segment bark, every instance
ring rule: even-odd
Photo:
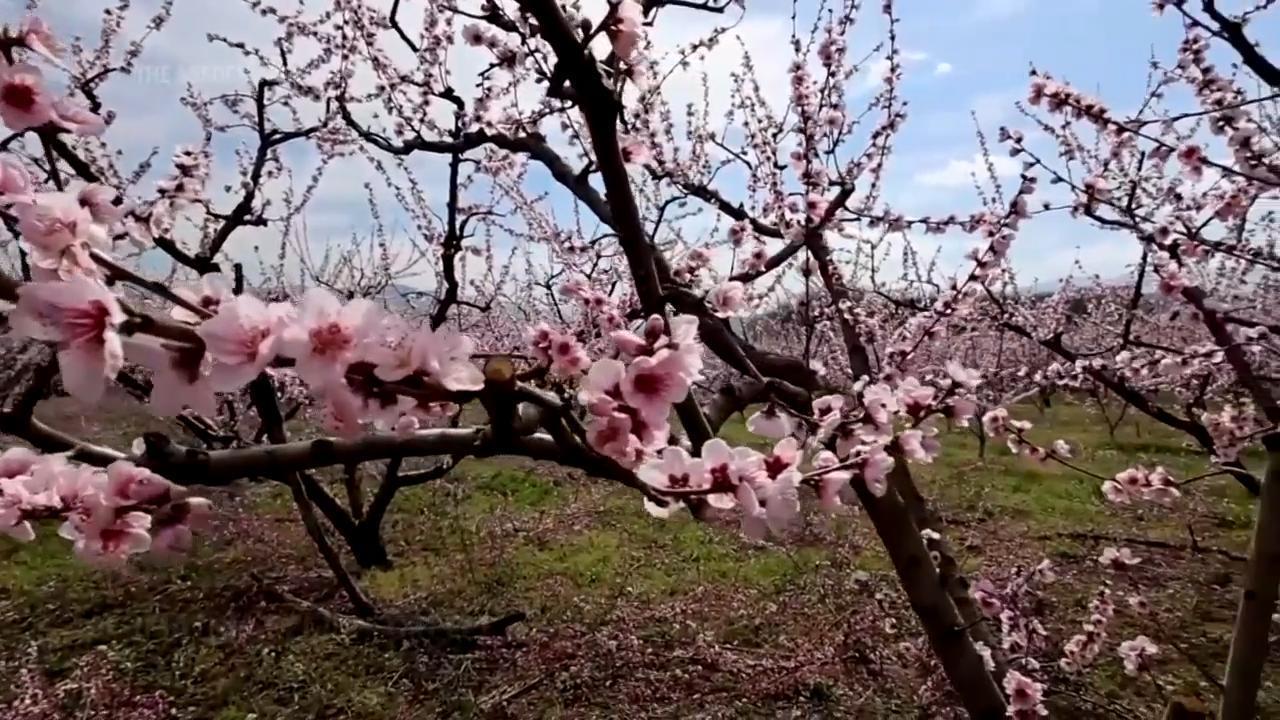
[[[10,422],[25,423],[29,420],[36,404],[44,397],[57,368],[52,347],[48,344],[9,336],[0,337],[0,424],[7,426]]]
[[[885,547],[913,611],[920,620],[933,651],[939,660],[952,687],[960,697],[962,704],[974,720],[996,720],[1006,716],[1005,700],[993,676],[985,668],[983,660],[963,626],[963,621],[938,572],[930,558],[928,550],[907,508],[895,490],[891,489],[884,497],[876,498],[863,483],[853,483],[854,488]]]
[[[1280,584],[1280,435],[1272,434],[1264,440],[1268,453],[1267,469],[1258,506],[1256,521],[1227,664],[1224,692],[1219,715],[1222,720],[1252,720],[1257,714],[1257,697],[1261,686],[1264,666],[1269,652],[1272,615],[1276,612],[1278,588]]]
[[[903,460],[899,460],[891,473],[891,480],[916,526],[921,529],[929,528],[942,536],[929,545],[938,555],[937,569],[944,586],[972,640],[985,644],[992,652],[997,665],[995,676],[997,682],[1003,677],[1005,666],[1000,653],[1000,645],[994,637],[984,616],[971,595],[969,581],[961,572],[952,547],[946,537],[944,526],[938,513],[931,508],[915,484],[909,469]]]

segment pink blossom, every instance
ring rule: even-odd
[[[594,362],[580,385],[579,400],[594,415],[607,416],[612,413],[616,404],[622,401],[621,385],[626,375],[626,367],[622,362],[615,359],[605,358]]]
[[[887,476],[894,466],[896,460],[881,448],[876,448],[863,459],[862,473],[863,479],[869,491],[876,497],[883,497],[888,489]]]
[[[1203,177],[1203,168],[1205,159],[1204,150],[1200,145],[1194,144],[1187,144],[1178,149],[1176,156],[1190,179],[1197,180]]]
[[[763,468],[766,478],[775,479],[792,473],[798,480],[799,474],[796,468],[800,460],[801,453],[798,440],[794,437],[784,437],[775,444],[770,454],[763,458]]]
[[[84,136],[99,136],[106,128],[105,119],[91,111],[80,101],[67,97],[56,99],[52,107],[54,115],[54,121],[59,125],[77,135]]]
[[[30,202],[33,184],[30,175],[25,166],[18,158],[9,154],[0,154],[0,206],[20,202]]]
[[[814,400],[812,406],[814,416],[821,420],[828,418],[833,415],[838,415],[842,412],[845,403],[845,399],[843,395],[836,394],[821,397]]]
[[[1004,609],[1003,603],[999,598],[995,588],[989,580],[984,579],[976,583],[970,593],[985,617],[995,618],[1001,615]]]
[[[977,406],[975,402],[968,398],[958,397],[952,399],[948,404],[946,410],[946,415],[958,424],[962,426],[968,426],[969,422],[975,415],[977,411]]]
[[[209,273],[202,276],[199,284],[193,288],[180,288],[173,291],[179,296],[199,307],[211,313],[217,313],[222,302],[234,296],[230,283],[222,273]],[[206,319],[180,306],[175,306],[170,312],[171,317],[181,322],[196,324]]]
[[[1115,570],[1125,570],[1142,562],[1140,557],[1134,556],[1129,548],[1125,547],[1118,549],[1114,547],[1105,547],[1098,558],[1098,563],[1103,566]]]
[[[549,354],[551,362],[550,369],[551,374],[561,377],[572,377],[581,374],[586,371],[591,361],[585,350],[574,336],[570,333],[554,334],[549,345]]]
[[[656,420],[665,418],[669,415],[672,405],[686,399],[690,386],[690,380],[685,373],[686,369],[679,353],[671,350],[662,350],[653,356],[636,358],[628,367],[621,385],[622,394],[628,404],[640,411],[645,417]]]
[[[899,383],[897,390],[898,402],[905,411],[914,416],[919,416],[929,409],[935,396],[936,390],[932,386],[923,385],[913,376],[908,376]]]
[[[1009,418],[1007,410],[1003,408],[996,408],[984,414],[982,419],[983,431],[988,435],[992,437],[1002,437],[1006,434]]]
[[[1108,480],[1102,484],[1102,491],[1107,500],[1113,503],[1120,504],[1128,504],[1131,499],[1129,494],[1120,483],[1113,480]]]
[[[1124,641],[1119,646],[1118,653],[1123,660],[1125,671],[1129,676],[1138,676],[1141,671],[1149,667],[1150,659],[1159,655],[1159,647],[1148,636],[1140,635],[1130,640]]]
[[[615,7],[613,18],[608,27],[607,31],[615,54],[628,63],[634,63],[636,54],[643,37],[643,9],[640,3],[635,0],[620,0]]]
[[[145,468],[140,467],[131,462],[121,460],[113,463],[106,468],[107,481],[103,501],[110,506],[152,505],[168,503],[174,491],[174,485],[164,478]]]
[[[177,416],[186,408],[206,417],[214,417],[217,413],[213,386],[210,379],[210,363],[203,349],[160,342],[130,340],[127,345],[129,359],[138,362],[152,371],[152,386],[149,403],[152,412],[161,416]]]
[[[1117,473],[1112,480],[1105,481],[1102,487],[1103,495],[1112,503],[1127,504],[1137,499],[1164,505],[1171,505],[1181,495],[1173,479],[1164,468],[1159,466],[1150,471],[1140,465]]]
[[[27,49],[57,64],[64,50],[47,23],[37,16],[30,15],[23,19],[18,29],[18,33]]]
[[[649,342],[629,330],[616,330],[610,334],[610,338],[618,349],[621,354],[630,357],[635,357],[649,354],[654,351]]]
[[[862,397],[864,406],[868,414],[877,425],[889,425],[891,415],[899,410],[898,400],[892,388],[882,383],[878,383],[870,386],[863,391]]]
[[[472,391],[481,389],[484,385],[484,373],[470,360],[476,348],[470,337],[445,329],[433,330],[424,326],[415,335],[412,351],[414,366],[447,390],[456,391]]]
[[[10,130],[17,132],[44,125],[55,118],[54,104],[44,85],[43,74],[39,68],[25,63],[6,65],[0,62],[0,118]]]
[[[626,164],[643,165],[648,163],[652,156],[649,146],[641,137],[633,135],[624,135],[619,138],[619,145],[623,160]]]
[[[764,408],[751,415],[746,422],[747,429],[754,434],[775,439],[787,437],[793,433],[794,425],[791,416],[770,403]]]
[[[280,353],[295,359],[297,375],[313,386],[321,389],[340,381],[348,366],[356,358],[358,331],[370,313],[377,312],[375,307],[369,300],[357,299],[344,305],[326,289],[312,288],[305,293],[301,302],[298,317],[283,329],[280,346]]]
[[[841,506],[840,493],[850,480],[853,474],[847,470],[826,470],[841,465],[840,459],[832,452],[823,449],[814,457],[812,464],[815,472],[821,472],[818,481],[818,490],[819,504],[822,509],[829,512],[834,511]]]
[[[220,303],[216,314],[199,325],[196,331],[205,344],[206,350],[213,361],[209,373],[209,382],[216,391],[230,391],[244,386],[260,374],[275,359],[282,323],[282,313],[269,307],[258,299],[248,295],[239,295]]]
[[[1049,714],[1042,704],[1043,694],[1043,685],[1036,682],[1015,670],[1010,669],[1006,674],[1003,684],[1009,698],[1010,714],[1016,717],[1032,717],[1036,715],[1043,716]]]
[[[738,281],[728,281],[717,286],[710,294],[708,299],[715,314],[721,317],[729,317],[741,314],[746,308],[746,292],[744,284]]]
[[[91,248],[109,249],[110,243],[105,228],[95,223],[89,210],[82,206],[75,196],[63,192],[37,193],[30,200],[14,204],[14,213],[18,219],[18,230],[25,245],[30,249],[33,265],[46,271],[47,276],[64,278],[76,274],[96,274],[97,269],[89,254]]]
[[[102,396],[106,380],[114,377],[124,365],[123,347],[116,329],[126,316],[108,289],[97,281],[81,276],[74,276],[66,281],[25,284],[19,288],[17,306],[10,316],[11,327],[16,334],[34,339],[56,342],[61,378],[69,394],[85,402],[94,403]]]
[[[550,357],[549,347],[556,333],[552,327],[543,321],[525,330],[525,338],[534,356],[541,362],[550,362]]]
[[[646,337],[655,334],[659,336],[650,341],[657,350],[668,349],[676,355],[680,372],[692,383],[698,380],[703,367],[702,346],[698,339],[699,319],[694,315],[675,315],[666,324],[666,334],[662,335],[663,322],[660,316],[651,317],[647,322]]]
[[[636,452],[640,445],[639,441],[632,433],[632,421],[628,415],[617,412],[610,412],[606,414],[593,414],[588,422],[587,431],[587,439],[592,448],[601,453],[624,463],[636,457]]]
[[[479,47],[485,44],[486,36],[484,29],[478,23],[469,23],[462,28],[461,34],[464,41],[469,45],[473,47]]]
[[[361,326],[357,331],[360,359],[374,365],[373,374],[385,382],[397,382],[416,371],[413,355],[414,332],[407,321],[397,314],[375,310],[366,315]]]
[[[0,532],[19,542],[30,542],[35,539],[35,531],[25,513],[33,508],[30,501],[31,495],[20,480],[6,478],[0,480]]]
[[[946,371],[949,377],[960,386],[971,390],[977,387],[981,380],[981,373],[976,370],[966,368],[958,362],[952,361],[948,361],[945,366]]]
[[[754,489],[759,502],[763,504],[763,515],[757,512],[751,513],[744,517],[744,529],[749,536],[759,538],[766,528],[775,533],[781,533],[790,527],[799,515],[800,510],[798,488],[800,477],[799,472],[793,469],[768,480],[758,480]]]
[[[207,529],[212,513],[212,505],[208,499],[197,497],[190,497],[170,505],[159,520],[154,520],[151,528],[152,540],[150,552],[155,555],[186,555],[192,547],[192,532]]]
[[[911,461],[927,464],[931,463],[941,450],[941,445],[935,437],[937,429],[931,428],[923,429],[910,429],[903,432],[898,436],[898,442],[904,456]]]
[[[359,436],[363,430],[363,426],[365,405],[361,398],[343,382],[333,382],[320,389],[322,403],[321,418],[322,426],[329,432],[342,438],[353,438]]]
[[[86,495],[60,528],[58,532],[60,536],[73,542],[75,554],[85,560],[92,562],[116,563],[124,561],[131,555],[143,553],[150,549],[151,539],[149,531],[152,516],[140,511],[118,511],[115,506],[102,503],[95,495]]]
[[[0,478],[12,478],[29,474],[40,457],[36,452],[25,447],[15,446],[6,449],[0,453]]]
[[[637,476],[648,485],[660,491],[673,490],[695,490],[706,489],[709,484],[704,464],[702,460],[691,457],[687,451],[677,446],[670,446],[663,449],[658,458],[647,461],[641,465],[637,471]]]
[[[827,211],[830,202],[824,197],[816,193],[812,193],[807,196],[805,201],[807,214],[812,221],[816,222],[822,219]]]
[[[722,439],[716,438],[707,442],[702,448],[702,457],[712,493],[707,496],[708,502],[713,506],[723,508],[733,508],[738,502],[739,487],[756,481],[763,469],[762,465],[763,455],[747,447],[732,448]]]

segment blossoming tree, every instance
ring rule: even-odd
[[[1036,459],[1068,461],[1067,444],[1040,447],[1025,437],[1029,425],[998,406],[1033,386],[1015,372],[994,391],[949,339],[994,331],[1034,338],[1008,300],[1008,250],[1039,186],[1033,160],[1012,195],[965,217],[905,218],[882,201],[884,168],[905,112],[894,3],[882,4],[887,72],[865,107],[855,107],[848,86],[864,65],[848,55],[859,2],[828,2],[808,33],[795,32],[789,88],[762,87],[748,53],[732,80],[735,100],[726,117],[674,105],[665,82],[722,39],[721,28],[666,57],[654,51],[648,28],[680,13],[742,14],[735,0],[505,1],[374,4],[340,0],[317,12],[245,0],[281,28],[271,48],[211,37],[244,56],[251,82],[242,92],[183,98],[205,129],[202,142],[174,154],[171,172],[151,190],[139,187],[150,161],[131,173],[98,137],[116,118],[100,99],[100,85],[134,68],[141,41],[121,45],[122,9],[107,11],[99,48],[62,44],[38,18],[12,22],[0,36],[0,119],[10,131],[0,167],[0,212],[17,244],[14,267],[0,278],[12,335],[1,428],[36,449],[12,448],[0,458],[0,526],[17,539],[30,539],[41,520],[57,520],[78,555],[94,562],[121,562],[138,553],[184,553],[214,508],[186,488],[265,478],[288,486],[306,529],[364,624],[402,635],[501,632],[515,617],[463,629],[391,625],[343,566],[342,545],[361,566],[383,564],[380,522],[401,488],[441,476],[463,458],[509,454],[550,461],[632,488],[651,514],[735,515],[748,536],[762,538],[798,521],[805,494],[830,513],[857,503],[876,532],[959,703],[974,717],[1033,717],[1045,713],[1016,599],[1052,574],[1046,565],[1008,587],[971,587],[910,467],[937,457],[943,422],[967,424],[983,405],[982,430]],[[325,167],[353,157],[369,164],[394,196],[415,237],[397,244],[373,201],[371,242],[318,250],[305,241],[302,219]],[[111,448],[42,423],[31,412],[56,377],[68,394],[91,406],[115,382],[146,398],[153,413],[174,417],[199,446],[151,433],[129,448]],[[979,240],[968,267],[929,294],[872,291],[863,284],[876,243],[909,229],[968,232]],[[1259,650],[1247,637],[1275,605],[1275,495],[1264,482],[1257,545],[1227,677],[1228,717],[1244,717],[1258,686]],[[1179,269],[1188,259],[1130,206],[1122,221],[1148,244],[1162,281],[1190,301],[1240,383],[1273,426],[1267,382],[1250,374],[1260,353],[1214,332],[1229,322]],[[206,186],[213,172],[212,137],[243,137],[228,210]],[[1245,177],[1241,205],[1274,187],[1274,146],[1222,165]],[[1108,481],[1107,496],[1161,502],[1178,494],[1167,477],[1143,472]],[[235,239],[263,226],[283,237],[278,255],[260,277],[247,271]],[[750,430],[777,442],[766,452],[734,446],[715,436],[729,418],[747,411]],[[1118,160],[1092,173],[1079,209],[1094,218],[1099,188],[1120,186]],[[282,148],[307,145],[320,160],[311,176],[293,179]],[[1139,637],[1119,648],[1127,669],[1144,669],[1157,648]],[[425,158],[443,166],[442,192],[427,193],[414,164]],[[298,412],[315,412],[324,429],[293,440],[287,422]],[[1065,86],[1037,81],[1058,110],[1082,101]],[[335,498],[313,472],[343,469],[347,498]],[[201,283],[189,292],[152,277],[156,257],[169,275]],[[382,480],[366,499],[365,477],[376,465]],[[164,27],[171,4],[147,23],[148,34]],[[481,67],[469,75],[453,69],[459,55]],[[1138,146],[1113,133],[1122,160]],[[415,273],[428,276],[416,290],[396,284]],[[1077,111],[1076,118],[1106,124],[1104,113]],[[1006,132],[1019,155],[1032,149]]]

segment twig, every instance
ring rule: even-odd
[[[1243,562],[1248,559],[1245,555],[1223,548],[1201,545],[1197,543],[1193,545],[1188,545],[1153,539],[1113,536],[1102,534],[1077,531],[1065,531],[1035,535],[1036,539],[1048,539],[1059,538],[1105,542],[1133,545],[1163,549],[1187,551],[1197,554],[1216,554],[1238,562]]]
[[[453,644],[480,637],[502,637],[510,627],[527,619],[524,612],[512,612],[490,621],[473,625],[456,626],[423,624],[411,625],[393,625],[366,620],[332,611],[278,588],[263,586],[265,592],[279,600],[308,611],[343,633],[359,636],[373,636],[400,639],[419,639],[442,644]]]

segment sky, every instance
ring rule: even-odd
[[[1141,97],[1150,54],[1171,59],[1182,34],[1177,18],[1153,16],[1148,0],[899,0],[900,36],[906,75],[903,91],[911,112],[887,176],[886,199],[904,214],[966,212],[980,209],[970,176],[981,165],[971,112],[992,139],[999,125],[1026,126],[1013,105],[1026,94],[1028,69],[1034,64],[1122,109]],[[255,45],[271,39],[276,27],[256,17],[238,0],[176,0],[172,24],[148,43],[137,73],[107,87],[107,104],[118,109],[122,119],[108,130],[108,140],[128,157],[141,158],[154,148],[165,159],[177,145],[198,141],[197,125],[177,101],[186,82],[211,91],[240,85],[240,64],[230,51],[205,42],[205,32],[221,32]],[[1037,219],[1014,246],[1013,259],[1023,281],[1050,281],[1070,272],[1074,263],[1104,276],[1120,275],[1137,254],[1132,239],[1101,232],[1063,216]],[[327,175],[306,219],[313,244],[343,240],[370,227],[364,183],[373,181],[375,197],[382,189],[369,169],[354,161]],[[751,51],[767,85],[778,85],[777,96],[785,98],[791,4],[782,0],[747,0],[748,12],[731,34]],[[40,11],[61,34],[95,34],[104,0],[42,0]],[[652,36],[660,51],[703,33],[714,19],[672,8]],[[724,89],[738,51],[724,45],[711,56],[706,68],[718,93]],[[921,242],[940,249],[943,267],[958,266],[971,240],[950,235]],[[854,35],[851,57],[868,51],[881,33],[876,2],[866,0],[869,26]],[[238,137],[216,146],[215,177],[225,181]],[[23,16],[27,0],[0,0],[0,22]],[[137,0],[128,27],[138,27],[160,0]],[[252,228],[241,248],[257,244],[269,249],[279,240]],[[697,97],[698,80],[692,75],[670,90],[676,96]],[[296,175],[304,178],[314,158],[302,151],[290,158]],[[1018,163],[998,157],[997,169],[1015,183]],[[800,17],[810,17],[817,0],[800,0]],[[420,167],[426,178],[439,177],[439,164]]]

